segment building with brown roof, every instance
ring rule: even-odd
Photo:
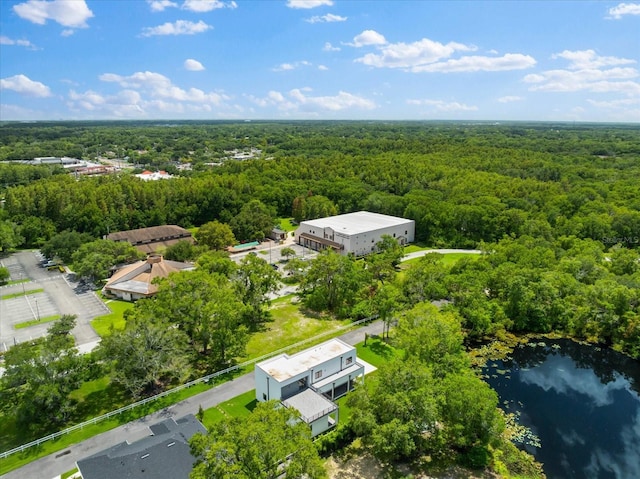
[[[150,255],[146,260],[140,261],[126,266],[116,271],[103,288],[103,292],[127,301],[134,301],[138,299],[149,297],[156,293],[158,289],[157,285],[152,281],[156,278],[166,278],[173,272],[188,270],[193,269],[193,265],[186,263],[165,260],[161,255]]]
[[[186,240],[193,244],[196,242],[189,231],[176,225],[164,225],[117,232],[106,235],[105,238],[112,241],[127,241],[141,251],[148,254],[155,253],[182,240]]]

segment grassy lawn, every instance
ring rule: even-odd
[[[124,329],[125,325],[124,312],[134,307],[134,304],[130,302],[118,300],[108,300],[104,303],[111,309],[112,313],[102,316],[96,318],[91,321],[91,324],[95,331],[102,337],[109,335],[112,327],[116,330]]]
[[[255,390],[251,390],[243,394],[209,409],[205,410],[202,422],[204,426],[208,429],[228,418],[233,417],[247,417],[255,407],[257,402],[255,398]]]
[[[24,279],[15,280],[11,280],[5,283],[0,283],[3,284],[10,285],[24,283],[32,281],[28,278],[22,278]]]
[[[3,300],[10,299],[23,296],[30,295],[42,292],[45,290],[41,288],[39,289],[27,290],[27,291],[10,294],[4,295],[0,297]]]
[[[383,364],[401,355],[401,351],[388,344],[379,337],[368,338],[366,346],[364,342],[356,344],[357,357],[371,364],[376,367],[379,367]]]
[[[442,261],[445,266],[449,267],[456,263],[459,260],[463,258],[469,258],[473,260],[476,260],[482,256],[480,254],[468,253],[459,253],[450,253],[442,254]],[[411,265],[419,262],[421,258],[414,258],[403,262],[399,268],[406,269]]]
[[[323,318],[317,315],[301,311],[300,305],[293,303],[294,297],[288,296],[273,301],[270,310],[272,321],[265,324],[264,330],[253,334],[249,340],[246,350],[246,357],[242,361],[252,359],[322,333],[334,330],[342,326],[350,324],[351,320],[338,320]]]
[[[14,329],[20,329],[44,323],[56,321],[62,317],[59,315],[51,315],[43,318],[31,320],[19,323],[13,325]]]
[[[292,224],[292,222],[293,218],[282,218],[283,219],[280,219],[279,227],[283,230],[289,232],[294,231],[297,227],[297,225]]]
[[[61,475],[60,479],[67,479],[72,476],[79,471],[78,468],[75,468]]]

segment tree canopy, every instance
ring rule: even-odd
[[[322,479],[326,477],[324,467],[311,440],[309,427],[302,421],[294,410],[282,407],[274,401],[259,403],[251,414],[244,418],[234,418],[216,425],[207,435],[197,434],[191,439],[191,450],[197,461],[193,471],[190,475],[191,479],[276,479],[283,477],[290,479],[305,477],[311,479]]]

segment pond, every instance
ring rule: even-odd
[[[610,350],[576,343],[569,340],[546,340],[517,347],[511,357],[503,361],[489,361],[484,371],[486,381],[497,391],[503,410],[520,415],[520,423],[530,428],[540,441],[540,447],[524,444],[524,448],[543,464],[544,471],[549,479],[578,479],[582,478],[615,479],[640,478],[640,363]]]

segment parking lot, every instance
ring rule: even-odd
[[[11,281],[28,280],[16,284],[0,287],[0,298],[0,351],[4,351],[11,345],[39,337],[45,334],[51,323],[37,324],[38,319],[45,319],[55,315],[63,315],[68,314],[77,316],[77,324],[73,331],[77,346],[96,341],[100,338],[89,324],[92,318],[110,313],[108,307],[90,290],[74,281],[73,275],[63,274],[57,269],[51,271],[41,266],[42,257],[38,252],[24,251],[12,255],[1,260],[2,265],[9,269]],[[36,320],[36,324],[27,327],[16,329],[14,325]],[[23,294],[36,290],[43,290],[32,294]]]

